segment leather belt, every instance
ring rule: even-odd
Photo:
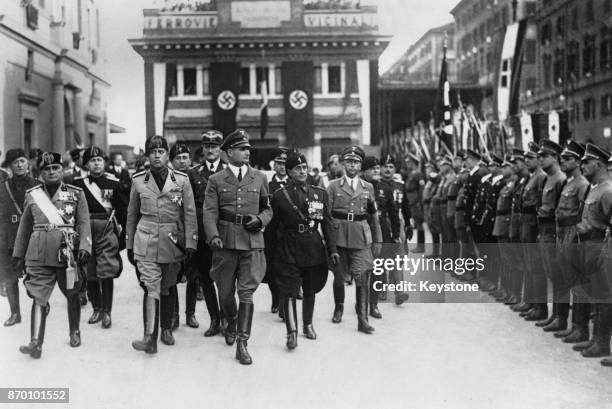
[[[521,210],[521,213],[524,214],[536,214],[537,212],[537,206],[533,205],[535,206],[523,206]]]
[[[580,219],[576,216],[571,216],[567,217],[561,217],[557,218],[557,225],[560,227],[565,227],[577,225],[580,221]]]
[[[250,220],[247,215],[242,215],[238,214],[238,215],[232,213],[221,211],[220,214],[220,220],[221,220],[239,225],[246,225]]]
[[[292,226],[284,225],[284,229],[287,231],[302,233],[312,233],[317,231],[317,226],[311,228],[309,225],[303,224],[299,224]]]
[[[48,232],[56,230],[63,230],[70,229],[74,231],[74,226],[65,224],[60,225],[50,224],[52,223],[49,223],[45,224],[36,224],[33,226],[33,230],[36,231],[46,231]]]
[[[353,213],[345,213],[336,211],[332,211],[331,214],[333,218],[352,222],[355,221],[362,221],[367,219],[367,215],[366,214],[362,214],[358,215]]]
[[[553,224],[555,223],[555,219],[554,216],[551,216],[547,217],[538,217],[537,220],[539,224]]]
[[[606,236],[606,230],[595,230],[585,233],[579,233],[578,236],[581,242],[582,241],[602,241]]]
[[[457,196],[448,196],[448,201],[452,201],[457,199]]]

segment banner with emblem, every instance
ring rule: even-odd
[[[240,93],[241,69],[240,63],[228,62],[230,63],[211,63],[211,80],[210,78],[213,110],[213,128],[221,132],[225,135],[235,130],[237,126],[236,121],[239,93]]]
[[[285,125],[287,145],[293,148],[297,148],[311,146],[314,144],[314,105],[313,101],[314,79],[314,65],[312,61],[293,61],[289,62],[284,62],[282,66],[282,88],[284,92]]]

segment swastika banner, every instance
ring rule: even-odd
[[[312,146],[314,142],[314,102],[313,98],[314,78],[314,66],[312,61],[302,61],[296,62],[292,61],[290,62],[284,62],[282,68],[282,88],[284,92],[285,122],[287,145],[293,148]]]
[[[239,99],[240,85],[240,63],[230,63],[211,63],[211,85],[213,113],[213,127],[225,135],[235,130],[237,126],[236,118]]]

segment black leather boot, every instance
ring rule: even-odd
[[[145,324],[144,329],[144,336],[142,340],[137,340],[132,342],[133,348],[139,351],[143,351],[150,354],[157,353],[157,342],[159,326],[160,305],[160,301],[152,297],[145,295],[143,299],[143,320]]]
[[[591,310],[591,304],[577,302],[573,304],[572,311],[572,331],[562,339],[564,343],[575,343],[587,341],[589,338],[589,334],[588,330],[590,310]]]
[[[373,285],[369,287],[369,297],[370,295],[369,305],[370,309],[369,310],[369,314],[374,318],[380,319],[382,318],[382,314],[380,312],[378,308],[378,295],[377,291],[374,290]]]
[[[223,303],[223,309],[222,311],[226,318],[227,324],[223,330],[224,335],[226,344],[230,346],[234,344],[236,340],[237,332],[238,313],[238,309],[235,302],[235,299],[232,295],[232,298],[227,300]]]
[[[170,288],[170,292],[171,300],[170,300],[173,306],[173,313],[171,319],[172,319],[171,324],[171,330],[177,330],[180,325],[180,316],[179,311],[180,309],[178,295],[178,290],[176,284]]]
[[[537,303],[539,304],[535,304],[535,306],[532,310],[530,314],[529,314],[524,317],[526,321],[540,321],[545,319],[548,315],[548,309],[547,304],[541,303]]]
[[[368,286],[361,285],[356,287],[356,303],[355,307],[357,315],[358,321],[358,331],[370,334],[374,331],[373,327],[369,325],[368,320],[368,315],[367,311],[368,307]]]
[[[114,284],[114,280],[111,278],[106,278],[101,281],[102,293],[102,328],[106,329],[111,328],[112,324],[111,315],[113,300]]]
[[[314,310],[316,296],[314,295],[304,296],[302,304],[303,331],[306,338],[314,340],[318,337],[312,325]]]
[[[31,313],[31,340],[29,344],[19,348],[20,352],[24,354],[29,354],[32,358],[39,359],[41,356],[46,323],[46,314],[43,307],[33,303]]]
[[[186,287],[186,325],[192,328],[199,328],[199,323],[195,316],[195,309],[196,305],[197,295],[199,284],[197,280],[191,280],[187,282]]]
[[[284,301],[285,321],[287,332],[287,338],[286,345],[289,350],[293,350],[298,346],[297,339],[297,318],[296,303],[296,299],[292,297],[284,297]]]
[[[81,344],[81,337],[79,328],[80,322],[81,306],[79,297],[76,295],[67,298],[68,310],[68,316],[70,332],[70,347],[79,347]]]
[[[553,302],[553,310],[551,315],[547,318],[543,320],[539,321],[535,324],[538,327],[545,327],[552,323],[557,317],[557,304]]]
[[[581,356],[589,358],[596,357],[602,357],[610,355],[610,343],[612,328],[612,307],[608,304],[599,304],[596,309],[596,313],[593,331],[593,342],[591,346],[581,352]]]
[[[4,323],[4,327],[12,326],[16,324],[21,322],[20,308],[19,299],[19,292],[18,281],[16,281],[10,285],[6,289],[6,293],[10,308],[11,312],[11,316]]]
[[[254,308],[253,304],[240,303],[239,305],[237,329],[237,341],[236,358],[241,364],[246,365],[252,364],[252,359],[247,349],[247,344],[250,337],[251,327]],[[288,319],[289,314],[286,314],[286,318]]]
[[[343,311],[343,306],[345,295],[345,290],[343,285],[333,285],[333,289],[335,305],[332,321],[334,323],[340,323],[342,319]]]
[[[220,317],[220,311],[217,299],[216,291],[212,282],[201,285],[203,291],[205,303],[210,316],[210,324],[209,328],[205,331],[204,336],[209,337],[215,336],[221,332]]]
[[[87,280],[87,291],[88,297],[91,302],[93,308],[93,312],[91,316],[88,321],[88,324],[96,324],[102,320],[102,298],[101,293],[100,284],[98,280]]]
[[[173,299],[171,290],[169,295],[161,295],[160,300],[160,312],[161,342],[168,346],[174,345],[175,341],[172,332],[172,325],[175,305]]]
[[[532,308],[532,305],[523,301],[520,302],[511,306],[511,310],[517,312],[523,312],[527,311]]]

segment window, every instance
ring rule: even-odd
[[[208,68],[204,68],[202,72],[203,86],[203,95],[210,95],[211,92],[210,87],[210,71]]]
[[[196,68],[189,68],[185,67],[183,70],[184,85],[183,88],[183,94],[187,96],[190,95],[197,95],[197,73]]]
[[[30,4],[25,8],[27,25],[30,29],[35,30],[38,28],[38,9],[32,5]]]
[[[572,30],[577,31],[579,27],[578,26],[578,11],[577,7],[574,7],[571,12],[571,26]]]
[[[282,70],[279,66],[274,68],[275,72],[275,94],[278,95],[282,95]]]
[[[259,95],[261,94],[261,83],[264,82],[266,83],[266,92],[268,95],[270,91],[269,76],[269,69],[266,65],[266,67],[256,67],[256,82],[257,80],[256,94]]]
[[[558,17],[557,16],[556,25],[556,34],[559,38],[560,37],[564,36],[565,32],[565,17],[566,16],[562,15]]]
[[[322,67],[320,66],[315,66],[314,69],[314,93],[319,94],[323,93],[322,80]]]
[[[25,73],[25,80],[29,82],[32,78],[32,76],[34,69],[34,51],[29,49],[27,52],[27,63]]]
[[[554,77],[555,85],[559,86],[563,84],[564,80],[564,51],[561,49],[556,49],[555,52],[554,65],[553,69],[554,73],[553,72]]]
[[[579,59],[579,43],[575,41],[571,41],[568,46],[567,63],[567,73],[569,81],[574,81],[578,79],[579,75],[579,65],[578,67]]]
[[[612,113],[612,95],[608,94],[601,97],[601,115],[604,117],[610,116]]]
[[[580,122],[580,107],[579,103],[574,103],[571,112],[571,120],[573,123],[577,123]]]
[[[23,131],[24,149],[27,153],[31,150],[34,131],[34,120],[26,118],[23,121]]]
[[[550,42],[552,33],[551,23],[547,22],[542,26],[541,31],[541,43],[543,44],[547,44]]]
[[[552,64],[552,59],[550,55],[547,54],[543,56],[543,84],[542,84],[544,88],[551,86],[552,84],[551,78],[552,78],[551,72]]]
[[[587,120],[595,119],[595,99],[593,98],[588,98],[583,101],[583,114],[584,120],[589,121]]]
[[[536,62],[536,40],[532,39],[526,39],[525,42],[525,63],[528,64],[535,64]]]
[[[586,77],[590,77],[594,73],[595,65],[595,36],[589,35],[584,37],[583,60],[583,72]]]
[[[331,64],[328,68],[328,74],[329,82],[328,93],[342,93],[341,74],[341,66],[337,65],[331,66]]]
[[[240,69],[242,70],[241,71],[240,94],[247,95],[251,94],[250,93],[250,68],[248,67],[244,67]]]
[[[593,22],[594,20],[594,1],[592,0],[587,0],[586,2],[585,15],[587,22]]]
[[[601,71],[609,71],[612,67],[612,36],[608,33],[602,40],[600,46],[600,67]]]

